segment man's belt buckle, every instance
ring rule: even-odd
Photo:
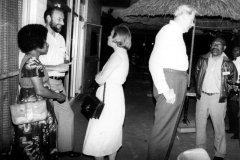
[[[50,76],[49,78],[57,80],[61,80],[63,77],[58,76],[60,77],[54,76]]]

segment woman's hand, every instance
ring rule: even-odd
[[[66,100],[66,95],[65,95],[62,93],[58,93],[58,97],[60,98],[55,99],[60,103],[64,103]]]
[[[102,81],[99,81],[101,77],[101,72],[97,73],[97,75],[95,76],[95,80],[100,86],[101,82]]]
[[[51,87],[49,81],[48,81],[42,85],[45,86],[43,87],[50,89],[51,89]]]

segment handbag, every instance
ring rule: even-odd
[[[106,83],[104,84],[103,97],[103,101],[99,100],[95,95],[88,93],[82,94],[77,98],[82,102],[81,105],[81,113],[88,119],[93,118],[95,119],[99,119],[100,116],[104,107],[105,91],[106,87]]]
[[[39,100],[37,101],[33,101],[25,102],[17,104],[11,105],[10,108],[11,113],[12,121],[15,125],[26,124],[26,123],[30,123],[43,120],[47,118],[48,111],[47,110],[46,100]]]

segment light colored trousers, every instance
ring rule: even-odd
[[[196,143],[197,147],[200,147],[206,149],[207,147],[206,141],[207,137],[206,132],[207,121],[209,116],[210,116],[213,124],[215,135],[214,142],[215,156],[224,158],[226,154],[226,146],[225,127],[225,123],[224,119],[226,114],[226,102],[222,103],[219,103],[219,98],[220,94],[211,95],[211,96],[201,93],[201,97],[200,100],[197,100],[196,107]]]
[[[73,149],[73,142],[74,134],[73,136],[74,130],[74,115],[69,103],[67,97],[65,102],[61,104],[56,101],[54,101],[54,110],[56,117],[58,121],[57,138],[57,142],[58,150],[59,152],[63,152],[72,151]],[[64,95],[65,94],[65,90],[63,84],[61,80],[49,79],[51,87],[51,90],[58,91],[64,90],[63,91]]]

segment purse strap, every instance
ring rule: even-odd
[[[103,97],[103,104],[105,100],[105,95],[106,85],[106,81],[104,84]]]

